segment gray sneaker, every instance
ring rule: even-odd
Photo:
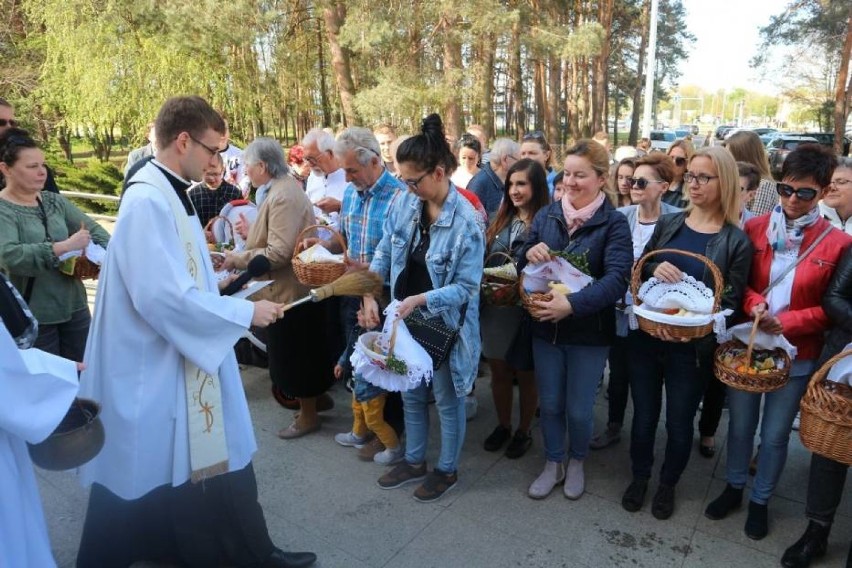
[[[594,436],[589,444],[590,448],[596,450],[605,448],[619,442],[621,438],[621,424],[608,424],[608,425],[605,431]]]

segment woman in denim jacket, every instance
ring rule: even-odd
[[[563,181],[565,193],[561,200],[540,210],[534,220],[526,243],[520,253],[520,270],[527,262],[535,264],[551,260],[551,249],[573,255],[594,280],[589,286],[566,295],[556,293],[550,302],[539,302],[538,322],[533,324],[533,357],[541,411],[541,424],[547,460],[543,472],[529,487],[529,496],[538,500],[546,497],[556,485],[565,480],[565,497],[576,499],[582,495],[585,486],[583,464],[593,432],[593,408],[597,386],[603,373],[610,345],[615,334],[615,303],[624,296],[632,264],[632,241],[626,217],[616,211],[604,194],[609,168],[609,157],[604,147],[591,140],[581,140],[566,152]],[[564,468],[566,425],[570,435],[569,464]]]
[[[450,182],[450,176],[457,165],[455,158],[446,142],[440,117],[434,114],[424,120],[419,134],[403,142],[397,151],[400,176],[411,192],[395,200],[384,226],[384,234],[369,269],[385,277],[389,275],[394,297],[400,301],[399,312],[402,318],[419,308],[426,317],[440,317],[447,326],[461,329],[447,361],[434,371],[431,388],[435,398],[441,426],[441,451],[437,466],[427,475],[425,456],[428,438],[428,406],[430,386],[423,384],[403,394],[406,437],[406,460],[380,478],[377,484],[384,489],[392,489],[411,482],[424,480],[414,495],[417,500],[427,502],[436,500],[457,483],[457,466],[465,434],[465,397],[470,391],[476,375],[480,353],[479,316],[479,287],[483,269],[484,241],[474,210]],[[369,328],[378,325],[378,307],[374,299],[368,296],[359,315],[363,326]]]

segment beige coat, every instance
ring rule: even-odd
[[[265,299],[281,303],[291,302],[308,294],[309,288],[299,283],[292,269],[291,262],[297,242],[297,237],[304,228],[315,223],[315,219],[312,206],[300,184],[289,174],[274,180],[259,210],[257,218],[251,227],[246,242],[246,250],[233,255],[236,267],[244,270],[250,259],[259,254],[265,255],[271,263],[272,271],[263,279],[273,279],[273,283],[251,298],[254,299]]]

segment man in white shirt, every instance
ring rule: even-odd
[[[304,160],[310,164],[312,170],[306,182],[306,193],[310,201],[314,204],[315,214],[318,218],[335,225],[340,211],[345,189],[348,184],[345,172],[341,167],[333,152],[335,139],[330,133],[318,128],[309,131],[302,140],[302,145],[304,149]]]
[[[225,126],[221,116],[200,97],[176,97],[165,102],[156,119],[158,154],[134,173],[123,196],[113,237],[100,273],[98,294],[85,357],[88,367],[81,378],[81,395],[101,402],[106,441],[100,455],[80,469],[83,484],[92,487],[77,563],[79,568],[133,565],[134,561],[171,561],[190,566],[216,566],[223,565],[300,568],[313,564],[317,557],[311,553],[285,553],[272,544],[257,496],[257,485],[250,459],[257,448],[233,346],[250,325],[266,326],[283,316],[283,306],[267,301],[250,301],[219,295],[203,232],[186,193],[190,179],[201,179],[205,170],[217,164]]]

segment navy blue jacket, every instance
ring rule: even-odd
[[[633,263],[632,239],[626,216],[619,214],[607,199],[593,216],[570,236],[567,227],[560,202],[553,203],[539,211],[535,217],[526,243],[519,252],[518,267],[520,271],[527,265],[526,252],[533,246],[543,241],[552,249],[586,256],[594,282],[582,290],[569,294],[568,298],[575,313],[556,323],[533,321],[533,335],[554,343],[580,345],[610,345],[615,334],[615,303],[623,298],[627,289]]]
[[[493,170],[490,163],[485,163],[478,173],[475,174],[468,184],[467,189],[472,192],[478,197],[486,211],[489,223],[491,221],[498,210],[503,197],[504,189],[504,184]]]

